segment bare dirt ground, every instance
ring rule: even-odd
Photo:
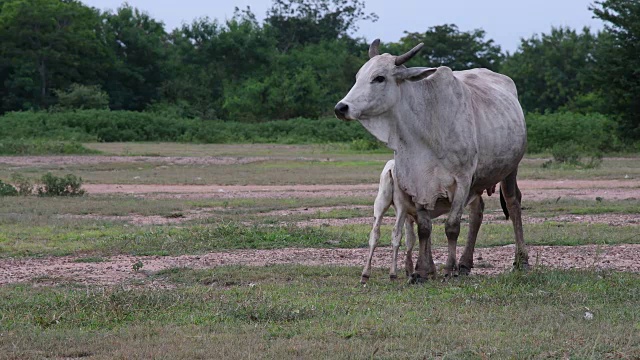
[[[44,285],[68,282],[96,285],[109,285],[125,283],[135,280],[143,281],[145,285],[162,287],[167,286],[162,281],[154,282],[148,275],[163,269],[181,267],[203,269],[226,265],[263,266],[281,264],[348,266],[363,265],[368,249],[305,249],[291,248],[275,250],[243,250],[172,257],[148,256],[115,256],[96,263],[77,263],[78,256],[52,257],[37,259],[0,259],[0,285],[32,281]],[[541,266],[562,269],[592,269],[640,272],[640,244],[605,246],[594,245],[578,246],[529,246],[530,262],[533,267]],[[514,254],[514,245],[500,247],[476,249],[474,275],[493,275],[505,272],[511,268]],[[374,267],[383,268],[374,272],[374,277],[385,277],[391,262],[391,250],[388,246],[377,249],[374,259]],[[434,261],[441,266],[446,259],[446,248],[434,248]],[[141,271],[133,271],[132,265],[140,261],[144,265]],[[360,274],[354,270],[354,283]],[[459,247],[459,256],[463,248]]]

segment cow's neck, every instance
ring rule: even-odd
[[[396,152],[406,150],[409,144],[421,144],[437,157],[444,156],[446,130],[440,124],[437,107],[428,108],[427,104],[437,103],[435,91],[429,89],[429,85],[424,82],[406,83],[402,85],[406,88],[401,97],[401,102],[391,110],[379,116],[360,121],[363,126],[374,136]]]

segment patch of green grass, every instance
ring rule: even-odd
[[[541,165],[549,159],[530,157],[528,156],[521,162],[518,173],[519,179],[548,179],[546,180],[558,179],[606,180],[611,179],[617,180],[634,179],[640,179],[640,162],[637,157],[613,158],[603,158],[602,164],[597,168],[587,169],[583,169],[572,166],[561,166],[557,167],[543,168]],[[566,187],[570,188],[572,186],[568,183]]]
[[[444,283],[436,281],[414,287],[405,283],[371,279],[367,287],[355,286],[360,268],[283,266],[256,268],[235,266],[207,270],[175,269],[166,270],[154,276],[155,280],[175,284],[179,288],[163,290],[139,288],[79,288],[75,286],[33,287],[29,284],[0,287],[0,327],[4,329],[0,342],[0,353],[19,358],[68,357],[86,354],[97,357],[158,358],[206,358],[214,354],[221,358],[249,358],[258,354],[264,358],[368,358],[372,356],[386,358],[558,358],[603,358],[612,357],[637,358],[640,354],[640,275],[604,272],[536,270],[527,274],[514,273],[491,277],[470,277]],[[586,311],[593,315],[592,319],[585,318]]]
[[[121,224],[60,226],[37,226],[26,228],[19,226],[0,226],[0,256],[26,256],[65,255],[77,253],[95,253],[99,255],[125,254],[142,255],[170,255],[193,254],[234,249],[271,249],[292,247],[331,248],[356,248],[367,247],[370,225],[320,226],[299,227],[292,225],[252,225],[233,222],[204,225],[194,225],[183,227],[164,226],[134,227]],[[640,229],[636,226],[610,226],[603,224],[569,224],[549,222],[525,225],[525,241],[531,245],[567,245],[640,243]],[[481,227],[476,247],[502,246],[514,243],[512,224],[486,224]],[[434,225],[432,239],[434,246],[447,246],[443,225]],[[390,245],[391,225],[386,225],[381,228],[380,246]],[[460,247],[465,244],[467,228],[463,226],[458,243]]]

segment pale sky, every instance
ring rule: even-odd
[[[367,12],[374,12],[380,17],[376,23],[361,22],[355,35],[363,37],[370,41],[379,37],[384,42],[398,41],[402,36],[405,30],[411,32],[424,32],[428,27],[448,23],[456,24],[462,32],[478,28],[485,29],[488,38],[492,38],[502,49],[512,52],[518,47],[521,37],[530,38],[533,34],[548,33],[552,26],[568,26],[578,30],[587,25],[593,30],[600,30],[604,26],[600,20],[592,18],[592,12],[587,9],[593,0],[448,0],[444,1],[424,0],[365,0]],[[259,20],[262,20],[272,0],[189,0],[173,1],[151,0],[128,0],[129,4],[147,12],[155,19],[164,22],[168,32],[185,22],[190,23],[194,18],[206,16],[223,21],[232,16],[235,7],[244,8],[249,5]],[[123,0],[81,0],[86,4],[102,10],[115,9],[122,4]]]

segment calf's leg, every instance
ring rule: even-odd
[[[369,251],[361,277],[361,283],[363,284],[367,282],[370,277],[372,264],[372,258],[380,237],[380,227],[382,222],[383,216],[391,205],[393,193],[386,187],[381,186],[380,188],[374,204],[374,223],[369,236]]]
[[[391,279],[397,279],[397,258],[399,249],[403,234],[403,229],[407,215],[406,210],[396,205],[396,221],[392,233],[392,262],[389,275]]]
[[[406,235],[405,239],[406,243],[405,271],[405,274],[409,277],[413,271],[413,264],[412,253],[416,240],[414,229],[414,221],[410,216],[405,223],[405,231]]]

